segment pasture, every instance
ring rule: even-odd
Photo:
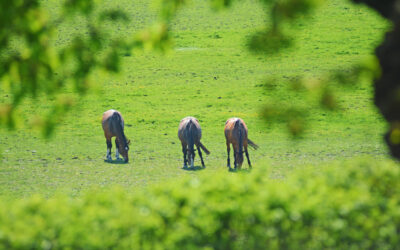
[[[260,116],[264,104],[273,96],[288,104],[297,101],[302,105],[307,105],[306,101],[287,91],[289,87],[284,84],[286,78],[303,73],[316,77],[338,69],[344,69],[372,55],[374,47],[380,42],[384,33],[390,27],[377,14],[361,6],[355,6],[343,0],[330,0],[311,18],[298,21],[297,41],[294,47],[271,56],[251,54],[245,46],[247,37],[264,25],[265,18],[257,1],[247,0],[235,3],[229,10],[214,13],[205,1],[194,1],[179,12],[173,23],[172,35],[175,43],[173,49],[165,55],[137,51],[125,54],[122,64],[122,72],[117,75],[104,75],[100,73],[95,76],[96,89],[81,99],[76,108],[69,113],[57,128],[55,135],[46,142],[38,131],[26,128],[30,121],[24,118],[26,114],[40,114],[48,110],[48,102],[41,99],[25,101],[20,112],[20,126],[16,131],[0,130],[0,195],[12,198],[26,197],[38,193],[46,197],[59,193],[76,196],[89,189],[106,189],[116,184],[134,191],[149,186],[188,177],[212,176],[218,173],[229,174],[226,167],[226,149],[223,129],[226,120],[231,117],[241,117],[249,128],[249,138],[259,145],[259,150],[249,150],[253,168],[265,168],[271,170],[271,178],[281,178],[294,169],[312,166],[315,170],[339,162],[356,161],[360,158],[366,158],[371,162],[390,161],[382,137],[385,125],[372,103],[371,82],[361,82],[350,90],[340,89],[340,113],[310,107],[309,128],[301,140],[292,141],[283,124],[270,124]],[[104,161],[106,154],[106,144],[101,125],[101,114],[110,108],[120,110],[125,120],[125,133],[132,142],[129,153],[131,158],[128,164],[111,164]],[[202,170],[183,170],[181,146],[177,136],[179,121],[189,115],[198,118],[203,132],[202,142],[212,153],[204,158],[207,169]],[[105,6],[119,6],[129,12],[131,20],[127,25],[109,27],[115,36],[126,36],[131,35],[152,22],[156,12],[146,0],[120,1],[105,1]],[[68,33],[78,32],[82,25],[78,20],[69,26],[59,28],[59,39],[53,42],[59,47],[68,42]],[[262,86],[271,76],[276,80],[277,90],[272,93]],[[49,12],[58,11],[57,1],[45,1]],[[7,102],[7,93],[1,91],[0,102]],[[197,154],[194,166],[201,165]],[[113,159],[115,156],[115,145],[113,145]]]

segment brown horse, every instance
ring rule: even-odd
[[[116,160],[120,160],[119,153],[121,153],[126,163],[129,161],[128,153],[130,141],[126,137],[124,133],[124,120],[120,112],[112,109],[103,113],[102,121],[102,125],[106,139],[107,149],[107,160],[110,161],[112,160],[111,155],[111,151],[112,145],[111,138],[115,136],[116,137],[115,141],[116,147]]]
[[[182,119],[179,125],[178,136],[181,142],[184,161],[184,165],[183,168],[187,168],[188,161],[193,169],[194,163],[195,153],[194,149],[194,145],[196,145],[201,161],[203,168],[205,168],[205,166],[200,148],[208,155],[210,153],[204,145],[200,141],[202,135],[201,128],[197,119],[193,117],[187,117]]]
[[[251,163],[249,158],[248,149],[248,145],[257,150],[258,146],[248,138],[248,130],[246,125],[242,119],[238,118],[229,118],[226,123],[224,129],[226,140],[227,152],[228,156],[227,161],[227,166],[231,170],[230,163],[230,144],[232,144],[234,152],[234,169],[239,168],[240,171],[243,161],[243,147],[246,154],[247,159],[249,167],[252,168]]]

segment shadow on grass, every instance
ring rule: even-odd
[[[109,160],[105,159],[104,161],[105,163],[114,164],[128,164],[123,160]]]
[[[182,167],[182,170],[189,171],[197,171],[204,170],[205,168],[204,166],[204,168],[200,166],[196,166],[192,167]]]
[[[228,168],[229,173],[230,172],[237,173],[250,173],[252,169],[248,168],[244,169],[240,169]]]

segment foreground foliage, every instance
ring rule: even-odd
[[[6,199],[1,199],[0,216],[0,249],[26,249],[39,248],[104,249],[108,248],[127,249],[191,249],[196,248],[241,249],[245,246],[251,249],[346,248],[361,248],[392,249],[399,246],[400,214],[399,206],[400,200],[399,168],[393,164],[384,164],[373,166],[365,162],[351,164],[324,169],[319,172],[305,170],[294,172],[286,181],[271,180],[264,171],[245,173],[218,175],[212,178],[186,179],[176,183],[171,183],[134,194],[121,189],[115,189],[111,191],[89,193],[80,199],[57,197],[47,199],[37,196],[25,199],[11,201]]]

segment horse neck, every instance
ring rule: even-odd
[[[125,146],[126,144],[126,136],[125,136],[123,128],[121,124],[120,125],[120,121],[114,121],[113,120],[114,124],[116,123],[117,124],[113,126],[115,127],[113,128],[116,128],[115,135],[118,139],[122,146]]]
[[[126,137],[122,128],[121,129],[121,130],[117,132],[117,135],[116,135],[118,139],[122,144],[120,145],[125,146],[126,146]]]

